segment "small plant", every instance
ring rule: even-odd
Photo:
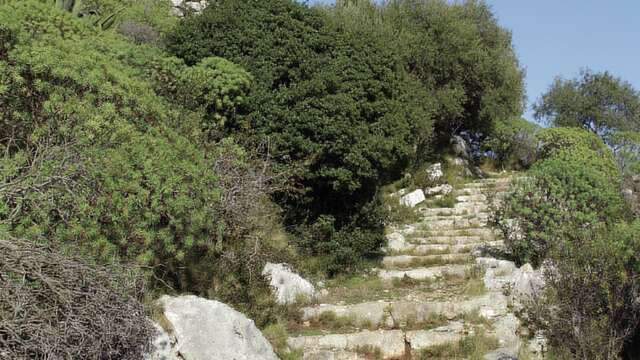
[[[481,360],[485,354],[499,347],[499,341],[495,337],[486,335],[483,329],[476,327],[473,334],[457,342],[434,346],[426,349],[423,349],[419,355],[418,359],[422,360],[443,359],[458,359]]]
[[[355,352],[363,356],[367,359],[376,360],[382,360],[383,358],[383,354],[380,348],[370,345],[363,345],[355,347]]]

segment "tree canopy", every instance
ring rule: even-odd
[[[614,132],[619,131],[640,131],[640,94],[627,82],[607,72],[597,72],[587,69],[582,71],[577,78],[571,79],[556,78],[550,88],[534,105],[535,118],[546,121],[548,125],[559,126],[581,127],[600,135],[608,144]]]

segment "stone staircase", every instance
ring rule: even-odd
[[[508,188],[511,178],[497,178],[472,181],[455,190],[456,204],[451,208],[417,208],[423,216],[421,222],[390,230],[388,249],[380,268],[351,285],[342,286],[338,283],[327,286],[324,298],[318,301],[333,301],[304,308],[301,322],[288,340],[288,347],[302,351],[304,360],[416,359],[451,359],[476,358],[497,359],[510,359],[502,355],[517,356],[527,345],[517,333],[519,326],[517,318],[510,312],[510,299],[503,290],[518,270],[511,262],[484,257],[485,249],[503,246],[501,235],[488,225],[490,201],[498,201]]]

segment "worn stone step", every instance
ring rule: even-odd
[[[429,236],[427,237],[412,237],[407,239],[407,242],[411,244],[435,244],[458,245],[472,243],[478,243],[489,239],[482,236]]]
[[[416,267],[426,266],[424,267],[446,264],[444,263],[455,264],[459,264],[465,262],[469,262],[473,259],[470,254],[463,253],[461,254],[451,254],[433,255],[421,256],[407,255],[385,256],[382,261],[383,266],[387,269],[405,268],[409,266]]]
[[[481,220],[485,220],[489,218],[489,212],[476,212],[474,213],[466,213],[451,215],[428,215],[423,217],[422,220],[423,223],[427,224],[430,222],[444,220],[452,220],[456,221],[467,220],[475,220],[473,219]]]
[[[451,216],[462,215],[485,214],[489,214],[488,212],[484,211],[473,212],[470,208],[459,207],[457,208],[453,207],[451,208],[418,208],[418,210],[424,217],[435,216]]]
[[[463,218],[459,219],[454,218],[452,219],[447,219],[435,220],[421,223],[428,229],[432,230],[457,229],[474,228],[486,226],[488,223],[488,219],[476,219],[478,218],[467,219]]]
[[[456,201],[461,202],[486,202],[487,200],[487,196],[482,194],[477,194],[479,195],[462,195],[456,196]]]
[[[361,354],[353,351],[339,350],[311,350],[304,353],[302,360],[368,360],[372,358],[366,354]]]
[[[357,352],[364,348],[378,348],[383,358],[400,358],[404,356],[405,352],[405,333],[400,330],[380,330],[374,331],[364,330],[356,333],[304,336],[288,338],[287,343],[291,349],[302,349],[306,353],[316,353],[320,351],[342,351]]]
[[[409,234],[413,237],[420,237],[443,236],[479,236],[496,235],[500,235],[500,232],[494,229],[487,227],[477,227],[473,228],[462,229],[446,230],[415,230]]]
[[[413,255],[417,256],[447,254],[470,253],[476,249],[482,247],[499,247],[503,245],[503,241],[487,241],[485,242],[480,242],[456,245],[438,244],[430,244],[418,245],[406,243],[401,247],[396,248],[390,255]]]
[[[450,276],[460,277],[464,276],[469,268],[469,265],[446,265],[444,266],[424,267],[402,270],[396,270],[378,269],[378,277],[386,281],[397,279],[409,278],[409,279],[421,281],[428,280],[435,280],[439,278]]]
[[[287,340],[288,346],[292,349],[302,349],[305,355],[304,359],[322,360],[331,359],[337,360],[352,359],[362,359],[358,357],[343,357],[347,355],[353,356],[364,349],[378,349],[381,356],[385,359],[393,359],[406,358],[412,355],[405,352],[409,351],[412,353],[432,347],[460,341],[464,336],[465,329],[463,322],[453,322],[448,325],[428,330],[405,331],[397,330],[384,330],[372,331],[364,330],[356,333],[320,335],[293,337]],[[322,354],[326,357],[309,357],[305,354]]]
[[[355,326],[382,328],[405,328],[410,325],[414,326],[430,319],[439,318],[452,320],[476,311],[487,318],[503,315],[496,313],[494,309],[498,308],[496,301],[503,301],[506,309],[506,299],[497,299],[491,294],[466,299],[450,299],[446,301],[380,301],[346,305],[324,304],[316,306],[303,308],[303,321],[308,321],[320,318],[323,313],[332,313],[339,317],[351,319]]]

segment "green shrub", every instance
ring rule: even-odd
[[[342,250],[333,257],[353,261],[372,251],[370,245],[360,245],[371,232],[366,223],[358,223],[362,207],[373,202],[380,184],[398,175],[409,162],[415,141],[411,129],[430,119],[418,117],[417,104],[406,102],[412,98],[405,86],[406,74],[397,64],[397,57],[376,37],[339,31],[321,12],[289,0],[262,1],[252,0],[223,0],[204,11],[202,15],[186,19],[166,39],[167,48],[189,64],[196,64],[206,57],[217,56],[228,59],[246,68],[254,78],[247,104],[250,129],[241,132],[242,136],[251,135],[255,140],[268,137],[278,166],[289,173],[295,188],[279,193],[276,199],[284,206],[288,224],[314,224],[324,216],[333,218],[335,237],[319,243],[332,243]],[[316,252],[321,248],[323,255],[329,247],[309,246]],[[371,244],[384,237],[380,233]],[[309,241],[301,241],[307,250]]]
[[[267,219],[266,209],[270,209],[266,191],[270,176],[262,170],[268,167],[230,140],[210,142],[210,133],[222,122],[233,122],[236,106],[241,106],[249,78],[246,72],[225,60],[208,58],[194,67],[188,67],[180,60],[169,57],[156,48],[135,45],[113,33],[99,31],[50,5],[31,0],[0,6],[0,21],[3,25],[0,66],[0,228],[34,241],[54,242],[69,250],[84,253],[106,263],[134,261],[144,266],[155,289],[185,291],[220,298],[251,314],[265,314],[258,321],[265,321],[274,315],[264,309],[272,306],[265,298],[270,291],[261,279],[252,275],[259,272],[267,256],[283,259],[288,253],[271,251],[267,228],[279,220]],[[169,81],[161,81],[166,73],[176,76]],[[251,261],[246,261],[245,251],[251,251]]]
[[[461,132],[474,133],[487,133],[495,119],[504,119],[521,114],[523,106],[523,74],[513,50],[509,31],[500,27],[490,7],[484,1],[449,2],[442,0],[424,1],[401,0],[388,2],[368,1],[342,1],[327,10],[341,27],[357,34],[374,34],[398,55],[403,66],[419,84],[421,99],[428,115],[435,121],[436,147],[447,146],[451,136]]]
[[[498,224],[505,234],[508,248],[519,263],[530,262],[537,266],[543,261],[551,247],[576,229],[590,228],[602,223],[612,223],[624,216],[624,205],[619,192],[621,177],[610,151],[603,147],[607,152],[602,154],[592,149],[592,143],[574,143],[572,139],[559,139],[552,148],[549,141],[543,148],[551,155],[536,163],[527,174],[528,178],[517,183],[511,194],[503,203],[497,214]],[[601,140],[596,137],[597,143],[602,144]]]
[[[640,248],[640,221],[632,224],[619,223],[610,229],[598,228],[593,231],[576,229],[550,254],[551,270],[545,273],[546,286],[544,291],[529,309],[529,315],[537,327],[545,331],[552,347],[558,348],[571,353],[577,358],[592,359],[618,359],[637,331],[640,306],[636,300],[639,296]]]
[[[537,135],[538,145],[538,150],[537,159],[543,160],[554,155],[558,151],[577,149],[586,149],[594,151],[598,155],[607,158],[607,161],[613,158],[610,150],[606,145],[596,134],[577,128],[567,128],[560,127],[540,130]]]
[[[483,144],[484,150],[490,152],[490,156],[492,156],[502,168],[526,168],[532,164],[535,160],[537,147],[536,134],[539,130],[538,126],[521,118],[513,118],[507,121],[498,120],[494,122],[491,132]]]

